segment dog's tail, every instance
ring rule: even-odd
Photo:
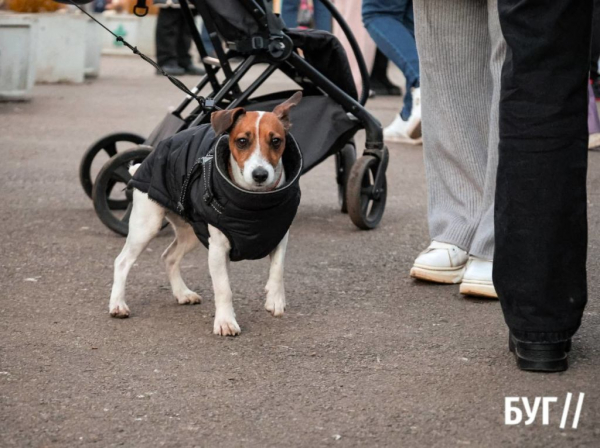
[[[129,173],[133,176],[136,172],[140,166],[141,164],[137,163],[139,164],[134,164],[129,167]]]

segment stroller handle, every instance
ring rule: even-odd
[[[362,91],[359,99],[359,103],[364,106],[366,103],[369,95],[370,87],[370,78],[362,52],[349,26],[341,14],[331,2],[330,0],[316,0],[323,4],[328,9],[332,16],[339,25],[350,44],[358,64],[362,82]]]

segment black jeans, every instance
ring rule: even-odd
[[[495,209],[495,250],[493,280],[499,296],[507,325],[517,338],[525,341],[554,342],[568,339],[578,330],[587,300],[586,268],[587,233],[586,175],[587,171],[587,93],[593,0],[498,0],[500,21],[508,49],[502,73],[499,128],[500,137]]]
[[[157,61],[160,66],[170,63],[175,63],[183,67],[187,67],[193,62],[190,53],[191,35],[180,8],[159,8],[156,30],[156,41]]]
[[[594,0],[594,5],[592,33],[591,55],[590,74],[590,79],[596,81],[600,79],[600,73],[598,65],[598,61],[600,58],[600,0]]]

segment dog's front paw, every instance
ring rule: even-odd
[[[240,328],[236,321],[235,317],[232,312],[231,315],[221,315],[217,314],[215,317],[214,326],[214,334],[222,336],[238,336],[241,332]]]
[[[120,318],[128,318],[130,314],[130,311],[127,305],[123,302],[123,303],[112,305],[109,308],[109,312],[111,317]]]
[[[188,290],[184,292],[175,296],[177,300],[177,301],[180,305],[193,304],[200,304],[202,299],[201,300],[201,296],[194,292],[190,290]]]
[[[273,316],[278,317],[283,316],[286,307],[285,292],[282,286],[275,286],[267,285],[265,288],[267,295],[265,305],[265,309],[270,312]]]

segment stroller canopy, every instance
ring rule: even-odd
[[[285,33],[291,38],[295,48],[302,50],[305,60],[354,99],[359,98],[352,75],[346,52],[337,38],[330,33],[321,30],[287,29],[281,19],[272,12],[270,0],[267,9],[264,13],[264,23],[260,23],[251,5],[256,4],[260,9],[262,2],[255,0],[202,0],[207,6],[212,19],[220,35],[228,42],[237,42],[247,40],[256,35],[263,35],[267,33],[276,34]]]
[[[269,0],[267,4],[268,8],[264,12],[262,2],[254,0],[195,0],[202,1],[207,5],[213,21],[220,34],[228,41],[238,41],[242,39],[247,38],[265,31],[270,28],[270,32],[280,32],[283,27],[283,23],[271,10],[271,1]],[[260,24],[257,15],[264,15],[265,23]],[[271,23],[266,23],[267,17]],[[252,13],[258,10],[258,14]]]

